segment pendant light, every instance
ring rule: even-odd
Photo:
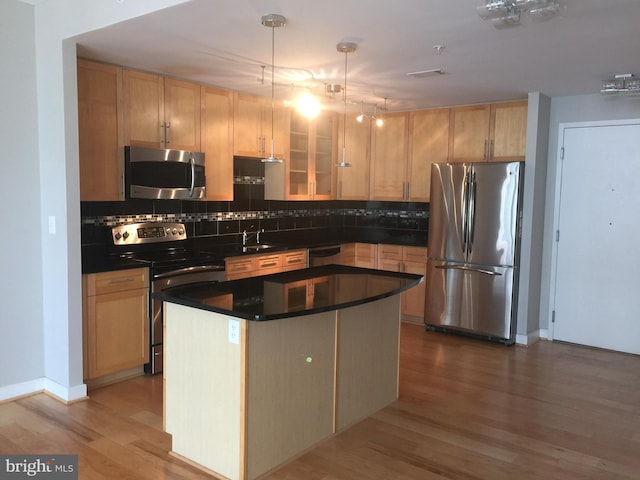
[[[286,19],[284,16],[276,14],[268,14],[261,17],[262,25],[272,28],[272,47],[271,70],[271,143],[270,156],[261,160],[264,163],[282,163],[284,159],[277,158],[275,157],[274,148],[274,112],[275,108],[274,91],[275,49],[275,28],[281,27],[286,25]]]
[[[344,73],[345,77],[344,82],[343,96],[344,104],[343,129],[343,148],[341,161],[337,163],[337,167],[349,167],[352,165],[346,161],[346,132],[347,110],[347,60],[348,54],[356,51],[357,47],[357,43],[347,42],[341,42],[337,44],[337,51],[345,54],[345,66]]]

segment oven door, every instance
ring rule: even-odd
[[[208,266],[199,266],[187,267],[158,274],[153,274],[151,289],[152,293],[157,293],[169,288],[193,283],[206,282],[219,282],[225,280],[225,274],[224,267],[219,265],[212,265]],[[145,366],[145,372],[152,374],[162,373],[163,367],[163,302],[152,298],[150,308],[152,314],[150,320],[150,363]]]

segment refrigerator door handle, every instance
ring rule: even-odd
[[[502,273],[487,269],[481,268],[462,265],[455,265],[445,264],[443,265],[439,265],[435,266],[436,269],[453,270],[460,270],[473,272],[480,273],[492,276],[501,276]]]
[[[463,254],[465,259],[467,258],[468,236],[468,224],[467,220],[468,214],[468,208],[469,184],[468,179],[469,173],[469,168],[466,168],[464,174],[462,195],[461,216],[460,223],[461,221],[461,243]]]
[[[477,185],[475,172],[472,172],[470,179],[469,188],[468,213],[467,236],[467,250],[469,255],[471,254],[473,247],[474,236],[475,228],[475,207],[476,189]]]

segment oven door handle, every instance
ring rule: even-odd
[[[158,274],[153,274],[153,280],[158,280],[170,277],[187,274],[195,273],[199,273],[213,271],[224,272],[224,267],[219,266],[215,265],[206,265],[204,266],[194,266],[182,268],[175,270]]]

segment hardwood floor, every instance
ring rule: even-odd
[[[553,342],[542,341],[529,347],[508,347],[455,336],[425,332],[421,326],[404,324],[402,330],[400,388],[400,400],[313,449],[266,477],[272,480],[485,479],[640,479],[640,357]],[[211,477],[169,455],[170,439],[162,430],[162,379],[158,376],[137,378],[91,391],[89,400],[66,406],[43,394],[36,395],[0,405],[0,453],[79,453],[79,470],[81,479],[202,479]]]

